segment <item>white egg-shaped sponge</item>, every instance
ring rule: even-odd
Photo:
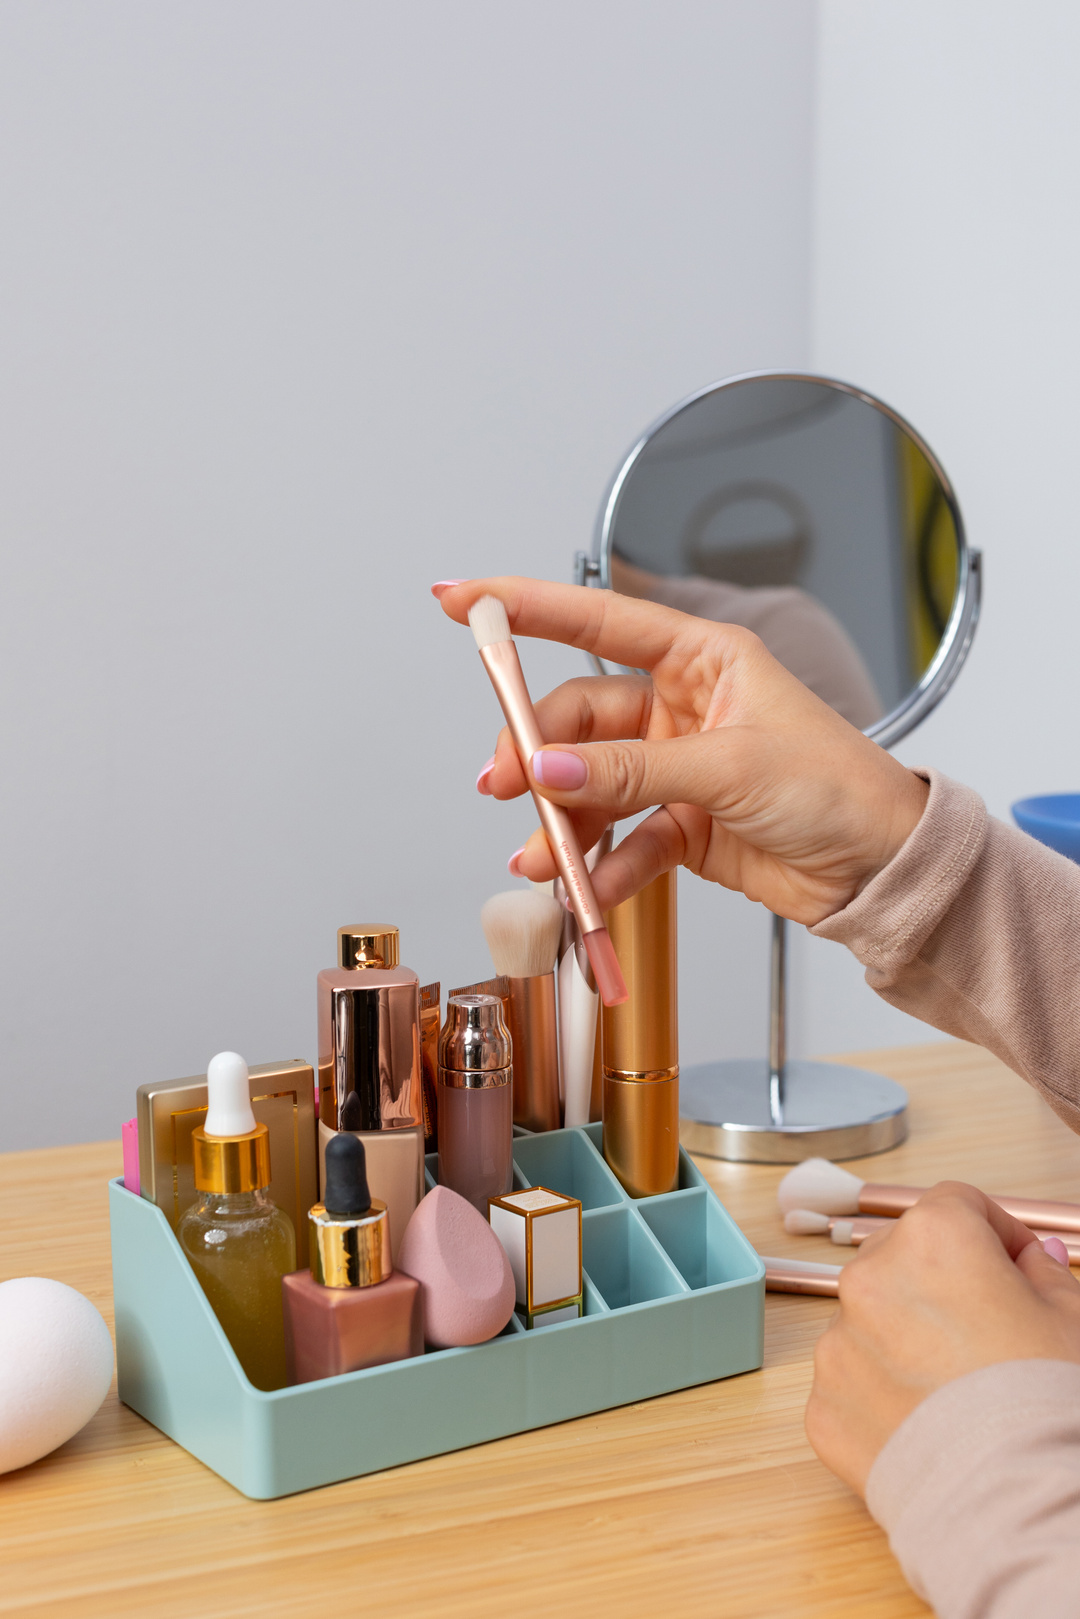
[[[113,1347],[108,1328],[95,1306],[76,1290],[52,1279],[28,1277],[0,1282],[0,1473],[22,1467],[48,1454],[79,1431],[97,1411],[109,1389],[113,1368]]]
[[[505,1250],[486,1219],[468,1201],[447,1187],[437,1186],[420,1201],[407,1226],[398,1255],[398,1269],[422,1283],[425,1341],[435,1349],[484,1343],[506,1327],[515,1306],[516,1290],[513,1272]]]

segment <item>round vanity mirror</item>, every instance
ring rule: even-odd
[[[825,377],[776,371],[736,377],[703,389],[665,413],[638,441],[616,473],[601,509],[592,556],[578,555],[577,578],[713,620],[739,624],[757,633],[781,663],[845,717],[885,747],[901,739],[941,700],[964,662],[977,621],[980,589],[979,554],[968,549],[956,497],[936,457],[919,435],[891,408],[862,390]],[[709,1063],[682,1070],[682,1135],[688,1149],[726,1158],[787,1163],[810,1155],[857,1156],[894,1146],[906,1133],[906,1093],[892,1081],[843,1066],[785,1059],[785,923],[774,918],[768,1058]]]

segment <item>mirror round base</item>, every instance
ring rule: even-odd
[[[769,1066],[762,1058],[705,1063],[682,1069],[680,1076],[680,1141],[689,1152],[731,1161],[767,1163],[795,1163],[811,1157],[842,1159],[871,1155],[899,1145],[907,1135],[907,1093],[901,1086],[885,1077],[843,1065],[794,1059],[785,1063],[782,1122],[774,1121],[770,1108]]]

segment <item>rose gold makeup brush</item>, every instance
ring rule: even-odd
[[[839,1276],[843,1267],[825,1264],[761,1255],[765,1269],[765,1291],[808,1295],[837,1297],[839,1290]]]
[[[877,1215],[895,1218],[916,1203],[927,1188],[867,1182],[825,1159],[811,1158],[795,1166],[781,1181],[778,1190],[780,1210],[805,1209],[828,1215]],[[1005,1196],[993,1196],[999,1206],[1034,1230],[1080,1234],[1080,1205],[1057,1201]]]
[[[791,1209],[784,1216],[784,1227],[789,1234],[808,1235],[827,1234],[836,1246],[859,1246],[872,1232],[892,1224],[892,1218],[885,1216],[857,1216],[849,1218],[830,1216],[806,1209]],[[1041,1241],[1053,1237],[1062,1242],[1071,1264],[1080,1265],[1080,1237],[1044,1229],[1033,1229],[1032,1234]]]
[[[604,1005],[611,1006],[626,1002],[628,995],[619,963],[597,902],[580,844],[567,811],[532,789],[533,799],[581,933]],[[503,603],[492,596],[479,597],[467,614],[480,654],[498,698],[527,777],[532,757],[544,744]]]
[[[513,1087],[513,1123],[536,1133],[560,1128],[559,1061],[557,1029],[555,966],[566,910],[550,893],[521,888],[491,896],[481,909],[481,923],[496,972],[507,983],[505,1002],[512,1045]]]

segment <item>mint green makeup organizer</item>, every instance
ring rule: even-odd
[[[243,1493],[259,1500],[290,1494],[755,1369],[763,1359],[764,1265],[688,1157],[680,1152],[679,1188],[671,1194],[631,1201],[600,1155],[601,1125],[514,1139],[515,1188],[540,1184],[581,1201],[583,1209],[584,1316],[527,1332],[515,1315],[501,1336],[484,1345],[426,1353],[412,1359],[265,1394],[249,1384],[162,1211],[113,1180],[110,1195],[119,1398]],[[435,1157],[428,1159],[428,1185],[434,1185]]]

